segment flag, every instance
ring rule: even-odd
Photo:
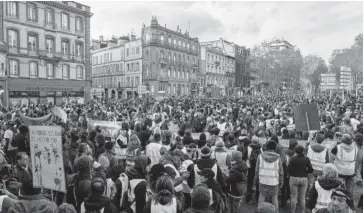
[[[22,114],[23,113],[18,113],[19,116],[25,124],[29,126],[30,125],[41,125],[45,124],[51,120],[52,116],[52,114],[49,114],[45,116],[38,118],[34,118],[28,117]]]

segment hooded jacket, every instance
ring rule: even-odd
[[[308,145],[312,147],[311,148],[314,152],[319,153],[323,151],[326,147],[320,144],[316,143]],[[328,163],[329,161],[329,152],[327,151],[325,158],[325,163]],[[304,152],[306,155],[308,151],[308,147],[306,147],[304,151]]]
[[[227,176],[226,182],[230,188],[229,193],[230,194],[234,196],[242,196],[238,190],[238,188],[237,184],[240,183],[247,183],[247,178],[248,168],[245,162],[243,161],[239,161],[241,162],[237,163],[230,168],[228,178]]]
[[[331,150],[331,153],[336,156],[339,149],[336,147],[340,145],[342,149],[343,149],[347,152],[351,152],[355,147],[356,146],[354,142],[350,143],[352,144],[348,144],[342,143],[336,146]],[[360,153],[362,150],[357,147],[357,151],[358,150],[356,157],[355,155],[355,169],[356,173],[361,169],[362,162],[362,158]],[[353,175],[349,175],[348,177],[356,175],[356,174]],[[346,177],[345,175],[341,175],[339,176]]]
[[[128,175],[129,181],[135,179],[146,179],[147,175],[146,167],[151,163],[150,159],[146,156],[145,155],[141,155],[136,158],[134,166],[133,166],[128,169],[127,169],[126,173],[127,177]],[[146,181],[141,181],[135,186],[134,191],[135,196],[136,212],[138,213],[143,211],[146,201],[146,195],[147,185]]]
[[[342,185],[343,184],[339,179],[325,178],[322,177],[318,179],[318,181],[319,185],[325,190],[330,190],[335,189]],[[312,187],[309,192],[309,200],[307,204],[310,209],[316,208],[315,207],[318,196],[318,191],[317,193],[316,187]]]
[[[83,204],[83,207],[81,204],[81,209],[80,213],[84,213],[87,211],[99,211],[104,208],[104,212],[111,213],[116,213],[118,212],[117,209],[113,203],[112,203],[108,197],[104,196],[94,196],[91,194],[90,196],[86,198]]]
[[[202,158],[198,160],[197,160],[196,164],[199,170],[201,170],[205,168],[209,168],[211,169],[215,165],[215,161],[210,158]],[[187,178],[187,182],[190,188],[194,188],[193,187],[195,184],[195,179],[194,164],[193,164],[189,166],[187,170],[190,172],[190,175],[188,179]],[[221,187],[225,186],[225,182],[224,177],[219,166],[217,166],[217,169],[216,180],[220,185]]]
[[[42,195],[38,194],[40,195],[25,195],[21,196],[20,200],[11,207],[8,211],[8,213],[31,213],[35,212],[40,213],[46,213],[53,212],[58,210],[57,204],[49,200]]]
[[[279,162],[279,178],[278,185],[280,189],[283,185],[284,181],[284,175],[282,163],[280,159],[280,155],[275,153],[274,151],[267,151],[263,152],[259,155],[263,158],[262,159],[269,163],[271,163],[277,160],[278,158]],[[259,173],[260,157],[258,157],[257,160],[257,162],[255,170],[255,176],[256,178],[259,177]]]

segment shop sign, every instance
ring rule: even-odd
[[[74,88],[57,87],[41,86],[32,86],[30,87],[26,87],[26,90],[29,91],[56,91],[54,92],[59,91],[74,91]]]

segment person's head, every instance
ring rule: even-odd
[[[95,196],[96,194],[96,196],[100,196],[104,193],[105,189],[105,183],[103,179],[98,177],[96,178],[94,178],[91,183],[91,194]]]
[[[157,181],[159,177],[160,177],[165,173],[165,169],[163,165],[161,164],[156,164],[152,166],[150,171],[149,174],[151,182],[153,182]]]
[[[274,140],[270,140],[267,144],[266,149],[267,147],[267,151],[274,151],[275,150],[277,145],[275,141]]]
[[[81,143],[78,148],[79,155],[84,154],[86,154],[88,150],[88,145],[85,143]]]
[[[29,164],[29,157],[26,152],[18,152],[16,156],[16,159],[19,166],[24,167],[28,166]]]
[[[360,133],[356,133],[355,135],[355,139],[354,139],[356,143],[360,146],[364,145],[363,144],[363,135]]]
[[[134,150],[135,149],[140,147],[141,143],[137,135],[135,134],[134,134],[130,136],[130,139],[128,145],[128,149]]]
[[[276,213],[278,212],[274,205],[273,205],[270,203],[264,202],[260,204],[257,208],[255,212],[256,213]]]
[[[238,164],[243,162],[242,159],[242,152],[238,151],[234,151],[236,150],[232,151],[231,155],[232,157],[231,164],[233,165]]]
[[[302,156],[303,154],[304,148],[300,145],[299,145],[295,146],[294,150],[295,148],[295,153],[298,155]]]
[[[291,139],[289,142],[289,149],[293,150],[298,144],[298,141],[294,139]]]
[[[147,176],[149,168],[149,166],[151,163],[151,161],[149,157],[145,155],[141,155],[136,158],[134,163],[134,167],[139,173],[139,174],[144,176],[145,177]]]
[[[332,191],[331,197],[331,201],[329,205],[333,210],[335,212],[341,213],[348,212],[345,210],[350,209],[353,207],[353,202],[352,198],[350,194],[346,189],[339,188]]]
[[[352,138],[350,134],[344,134],[341,141],[342,141],[342,143],[349,145],[352,143]]]
[[[319,144],[321,144],[325,139],[324,135],[322,134],[317,134],[316,138],[316,142]]]
[[[204,146],[201,150],[201,158],[207,159],[205,158],[210,158],[211,154],[211,151],[209,147],[208,146]]]
[[[105,150],[110,151],[113,149],[115,143],[114,143],[110,141],[109,141],[105,143]]]
[[[330,163],[327,163],[323,165],[323,168],[322,177],[327,178],[337,178],[338,176],[338,170],[334,164]]]
[[[66,203],[61,204],[58,208],[58,212],[56,213],[77,213],[77,211],[75,209],[73,205]]]
[[[159,203],[163,205],[170,203],[174,195],[174,181],[167,175],[163,175],[156,181],[155,192],[156,194],[154,198],[154,201]]]
[[[210,193],[208,187],[204,184],[197,184],[199,185],[195,185],[191,194],[191,205],[193,208],[200,209],[204,209],[209,207],[210,201]]]
[[[24,134],[29,132],[28,129],[29,128],[25,125],[20,125],[19,128],[18,127],[20,133]]]
[[[199,176],[200,175],[202,182],[205,182],[209,180],[210,179],[214,178],[215,174],[213,170],[208,168],[205,168],[198,172]]]
[[[119,164],[115,166],[111,169],[111,177],[114,181],[115,180],[120,177],[120,174],[125,172],[125,169],[123,165],[121,164]]]

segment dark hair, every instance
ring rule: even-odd
[[[96,177],[98,178],[94,178],[91,183],[91,193],[94,194],[100,194],[100,195],[104,193],[105,187],[103,179]]]
[[[301,145],[297,145],[295,148],[295,151],[298,155],[303,156],[303,153],[304,149]]]
[[[165,205],[171,202],[174,196],[174,183],[172,179],[167,175],[163,175],[157,180],[155,188],[156,195],[154,196],[154,200],[155,204],[159,203],[163,205]]]
[[[18,152],[16,155],[16,159],[17,161],[23,158],[24,155],[28,155],[27,154],[26,152]]]

